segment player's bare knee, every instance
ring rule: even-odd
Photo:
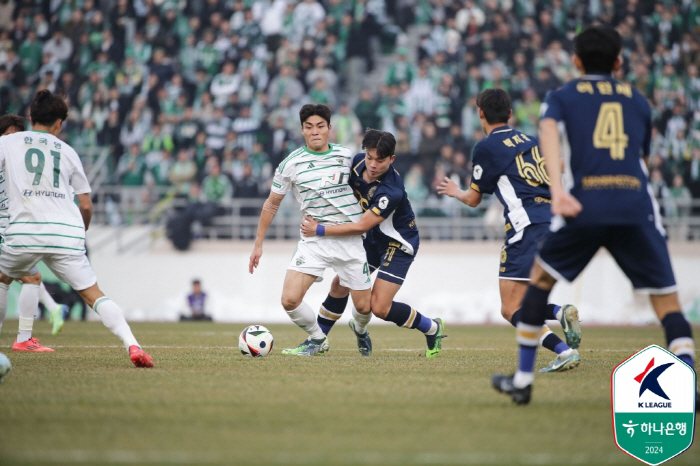
[[[530,280],[530,284],[542,289],[551,290],[556,282],[556,279],[549,274],[536,260],[531,271]]]
[[[371,290],[363,290],[361,291],[352,291],[351,293],[353,304],[358,313],[365,315],[369,314],[371,311]]]
[[[504,319],[509,322],[510,322],[513,315],[517,310],[518,309],[514,309],[511,307],[502,305],[501,310],[501,314]]]
[[[384,320],[387,316],[391,308],[392,303],[391,301],[387,302],[383,299],[376,295],[373,295],[371,301],[371,311],[373,315]]]
[[[302,299],[296,298],[297,297],[287,296],[283,295],[281,299],[281,303],[283,307],[286,311],[291,311],[298,308],[301,305]]]

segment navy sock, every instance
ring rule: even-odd
[[[536,356],[537,350],[537,346],[530,346],[521,344],[519,352],[519,361],[518,370],[522,372],[528,373],[532,373],[534,370]]]
[[[559,354],[571,348],[567,344],[562,341],[557,335],[553,333],[549,333],[542,341],[542,346],[556,353]]]
[[[342,298],[334,298],[329,294],[326,299],[322,304],[317,318],[317,322],[324,334],[328,334],[334,325],[343,313],[347,304],[349,295]]]
[[[551,290],[544,290],[533,285],[529,285],[522,303],[520,314],[520,321],[517,328],[518,341],[520,344],[519,354],[518,373],[531,374],[534,372],[534,368],[539,338],[539,334],[545,322],[546,308],[549,294]]]
[[[521,311],[521,321],[526,324],[540,326],[544,325],[546,318],[548,299],[551,290],[544,290],[533,285],[529,285],[525,294],[520,311]]]
[[[395,323],[397,326],[417,329],[424,333],[430,330],[432,323],[431,319],[421,315],[420,313],[406,304],[394,301],[385,320]]]
[[[561,309],[561,306],[554,304],[549,303],[547,306],[546,319],[549,320],[557,320],[556,317],[557,312]]]
[[[511,317],[510,323],[515,327],[517,327],[518,322],[520,322],[522,315],[521,309],[516,310]]]
[[[664,328],[668,349],[684,362],[692,368],[694,367],[693,359],[694,357],[694,344],[692,334],[692,330],[688,322],[680,311],[668,313],[661,322]]]

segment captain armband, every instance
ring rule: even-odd
[[[274,215],[275,215],[279,208],[279,205],[277,205],[273,204],[269,199],[267,200],[266,200],[263,206],[263,211],[267,211]]]

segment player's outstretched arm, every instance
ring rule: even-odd
[[[311,217],[305,216],[301,225],[302,234],[306,237],[317,236],[350,236],[363,234],[371,229],[385,220],[382,216],[376,214],[368,209],[362,216],[358,222],[337,225],[325,226],[321,225]]]
[[[437,192],[440,194],[455,198],[467,205],[471,207],[475,207],[479,205],[482,199],[482,194],[471,188],[466,191],[461,190],[449,177],[445,177],[441,184],[437,186]]]
[[[84,224],[86,232],[90,224],[93,211],[93,205],[89,193],[75,195],[78,201],[78,205]]]
[[[256,237],[254,249],[251,255],[249,263],[249,273],[253,274],[254,268],[258,267],[260,258],[262,255],[262,244],[271,223],[285,195],[271,192],[263,207],[259,221]]]
[[[582,207],[578,200],[566,191],[563,187],[560,168],[562,165],[561,155],[560,136],[556,120],[552,118],[543,118],[540,122],[540,146],[541,152],[545,160],[545,168],[550,180],[550,190],[552,198],[552,213],[555,215],[561,215],[565,217],[575,217],[581,211]]]

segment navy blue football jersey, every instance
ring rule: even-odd
[[[571,151],[570,160],[566,161],[569,192],[582,204],[582,210],[577,217],[566,220],[571,225],[606,224],[640,224],[658,221],[655,211],[655,204],[647,182],[647,169],[642,157],[649,155],[651,132],[651,111],[648,103],[641,93],[629,85],[615,81],[611,76],[599,75],[585,75],[548,94],[542,108],[542,118],[551,118],[564,124]]]
[[[419,235],[414,214],[401,177],[392,165],[384,175],[374,182],[368,183],[362,178],[362,174],[365,169],[365,153],[359,153],[354,158],[350,178],[350,185],[358,198],[363,211],[370,210],[386,219],[368,232],[368,236],[376,243],[384,247],[394,246],[409,254],[413,255],[417,252],[419,245]]]
[[[549,223],[551,219],[551,198],[549,190],[549,179],[545,169],[544,158],[540,155],[537,137],[524,134],[508,126],[502,126],[495,129],[483,140],[475,145],[472,156],[473,170],[471,188],[483,194],[495,194],[503,205],[506,222],[505,228],[508,242],[515,242],[521,239],[524,228],[531,224]]]

